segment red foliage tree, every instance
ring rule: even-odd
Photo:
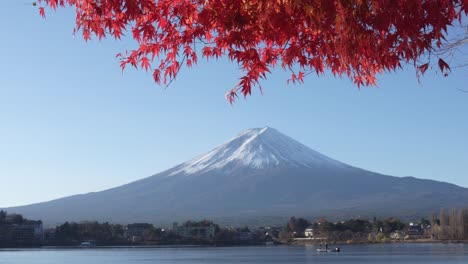
[[[76,9],[76,30],[81,31],[86,42],[94,34],[99,40],[109,34],[119,40],[126,31],[130,31],[140,47],[117,56],[121,59],[122,70],[128,65],[153,71],[153,76],[156,83],[168,84],[176,77],[183,64],[190,67],[197,62],[199,55],[209,59],[224,56],[239,64],[244,73],[239,82],[226,96],[232,102],[240,90],[244,96],[251,93],[252,88],[278,64],[283,68],[291,71],[291,82],[303,82],[304,76],[313,72],[319,75],[328,70],[334,75],[349,77],[358,86],[376,84],[376,74],[401,68],[402,63],[413,63],[419,72],[424,73],[430,64],[419,64],[419,60],[441,45],[448,28],[468,14],[468,0],[41,0],[39,4],[40,15],[45,16],[44,7],[54,9],[69,5]],[[444,73],[451,68],[440,58],[437,64]]]

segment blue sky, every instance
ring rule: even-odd
[[[468,187],[468,94],[456,89],[467,87],[468,75],[467,68],[459,69],[446,78],[432,70],[418,83],[413,68],[379,76],[379,87],[358,89],[345,79],[309,76],[304,85],[286,85],[288,75],[281,70],[275,71],[263,84],[264,96],[257,91],[250,97],[231,106],[224,100],[224,92],[233,86],[240,75],[236,65],[223,60],[204,62],[189,70],[183,70],[178,79],[167,89],[155,86],[149,72],[129,70],[121,73],[115,54],[136,45],[130,41],[118,42],[112,40],[84,42],[81,37],[72,38],[73,10],[61,10],[57,13],[49,12],[45,21],[38,16],[37,9],[18,1],[5,1],[0,9],[0,29],[2,33],[0,71],[0,207],[44,201],[68,195],[102,190],[149,176],[207,151],[248,128],[268,126],[273,127],[324,154],[351,165],[386,174],[398,176],[412,176],[449,182]]]

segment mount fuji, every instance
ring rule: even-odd
[[[225,223],[251,223],[259,219],[276,219],[281,221],[290,216],[316,217],[321,216],[336,218],[347,217],[393,216],[407,218],[426,216],[433,212],[437,212],[443,207],[464,207],[468,205],[468,189],[447,183],[406,177],[394,177],[368,171],[345,164],[321,154],[272,128],[266,127],[247,130],[207,153],[155,175],[125,185],[99,192],[76,195],[41,203],[17,207],[5,208],[9,212],[22,214],[31,219],[41,219],[50,225],[67,221],[95,220],[119,223],[144,222],[165,222],[204,218],[217,219]]]

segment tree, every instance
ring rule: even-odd
[[[3,223],[5,221],[7,214],[7,212],[2,210],[0,212],[0,223]]]
[[[459,240],[463,240],[468,238],[468,209],[460,208],[462,209],[451,209],[448,215],[444,209],[441,209],[440,213],[439,220],[436,219],[435,215],[432,216],[431,227],[432,234],[434,238],[444,240],[449,240],[454,239]]]
[[[14,214],[13,213],[11,222],[14,224],[22,224],[25,220],[23,216],[19,214]]]
[[[308,220],[301,218],[299,218],[291,217],[288,222],[287,225],[287,231],[290,233],[296,234],[296,236],[303,237],[305,229],[311,225],[311,224]]]
[[[462,22],[468,13],[468,0],[246,0],[40,0],[39,13],[45,17],[45,6],[55,10],[59,6],[73,6],[76,10],[76,31],[80,31],[87,42],[93,35],[100,39],[110,35],[119,40],[128,31],[138,44],[138,48],[116,55],[120,58],[122,71],[128,65],[152,71],[155,82],[167,85],[172,82],[183,65],[189,67],[197,63],[199,55],[208,59],[224,56],[237,63],[244,73],[239,82],[226,96],[232,102],[239,91],[245,96],[251,94],[252,87],[256,85],[261,89],[259,81],[278,65],[291,72],[291,82],[303,82],[306,75],[313,73],[321,76],[326,70],[337,76],[347,76],[359,87],[363,85],[376,85],[376,75],[383,72],[394,71],[402,67],[402,63],[412,63],[422,75],[429,67],[430,63],[420,63],[421,59],[427,60],[433,50],[442,47],[449,26]],[[450,69],[449,65],[439,57],[436,64],[445,75]]]
[[[379,241],[385,241],[386,239],[385,235],[382,233],[378,233],[376,236],[376,240]]]

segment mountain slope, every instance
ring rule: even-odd
[[[191,218],[223,218],[230,222],[259,217],[287,217],[292,215],[349,217],[363,215],[419,216],[438,211],[442,207],[459,207],[466,206],[468,202],[468,190],[451,184],[408,177],[400,178],[378,174],[350,166],[325,156],[311,149],[271,128],[266,127],[248,130],[209,152],[168,170],[135,182],[101,192],[72,196],[48,202],[6,209],[9,211],[22,213],[29,218],[39,218],[48,223],[58,223],[68,220],[98,220],[124,223],[142,221],[178,221]]]

